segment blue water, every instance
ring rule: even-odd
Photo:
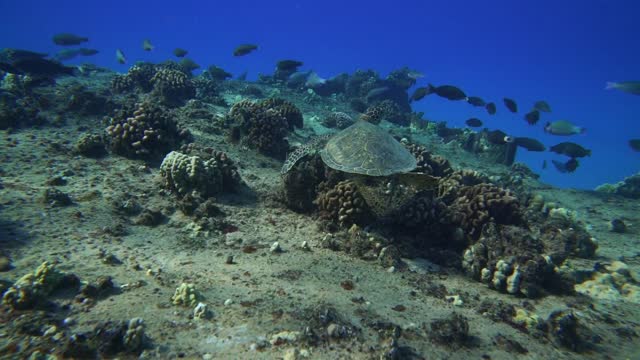
[[[640,153],[632,151],[626,143],[631,137],[640,138],[640,97],[604,89],[606,81],[639,80],[640,51],[637,22],[640,11],[640,2],[615,0],[569,1],[562,0],[514,1],[228,1],[87,1],[67,0],[61,1],[1,1],[0,47],[14,47],[53,53],[60,49],[51,42],[52,34],[71,31],[92,39],[85,45],[101,50],[91,61],[124,72],[137,60],[162,61],[172,57],[171,51],[176,47],[188,49],[189,56],[204,67],[215,64],[235,74],[248,71],[251,80],[259,73],[271,73],[277,60],[291,58],[304,61],[306,69],[314,69],[323,77],[370,67],[385,76],[391,70],[407,65],[426,74],[419,84],[455,84],[470,94],[496,101],[499,114],[490,118],[483,109],[460,102],[452,102],[433,96],[414,104],[414,111],[424,111],[426,118],[445,121],[454,126],[463,126],[466,119],[473,116],[482,119],[488,127],[501,129],[513,135],[537,137],[548,146],[564,140],[575,141],[593,150],[592,157],[581,160],[581,167],[574,174],[560,174],[551,166],[543,171],[540,166],[544,159],[566,159],[551,153],[519,153],[518,158],[542,174],[542,180],[559,186],[590,189],[604,182],[615,182],[640,170]],[[542,128],[546,120],[569,120],[588,129],[586,134],[567,139],[545,135]],[[529,126],[522,118],[535,101],[545,99],[553,109],[553,114],[544,114],[538,126]],[[259,50],[245,57],[232,57],[232,51],[240,43],[260,44]],[[500,101],[505,96],[515,99],[520,107],[519,115],[509,114]],[[115,62],[115,48],[122,48],[129,63],[121,66]],[[146,37],[157,47],[151,54],[141,50],[141,44]]]

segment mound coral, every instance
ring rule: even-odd
[[[237,132],[238,137],[248,145],[267,155],[280,158],[285,156],[289,146],[286,137],[288,131],[296,127],[302,127],[303,123],[301,112],[291,103],[285,100],[279,99],[269,99],[256,103],[246,100],[241,101],[233,105],[227,117],[233,125],[232,132]]]
[[[353,181],[348,180],[340,182],[327,192],[320,194],[316,200],[320,213],[321,218],[332,221],[345,228],[347,228],[354,224],[362,225],[372,218],[370,216],[370,211],[364,199],[358,191],[356,184]]]
[[[324,180],[325,166],[318,154],[302,161],[298,161],[287,170],[283,175],[284,190],[283,191],[283,200],[289,209],[300,212],[311,212],[314,208],[314,201],[317,196],[317,186]]]
[[[160,171],[165,183],[165,187],[182,197],[195,191],[204,196],[209,197],[221,192],[226,188],[233,188],[238,181],[239,177],[233,165],[224,153],[218,152],[212,152],[208,157],[193,156],[189,156],[176,151],[171,151],[164,159],[160,167]],[[228,182],[225,184],[225,177]]]
[[[451,174],[453,170],[448,160],[438,155],[434,155],[430,152],[424,146],[416,144],[405,144],[405,147],[415,156],[417,163],[417,168],[413,171],[439,177],[445,177]]]
[[[109,125],[106,129],[111,150],[120,155],[132,158],[144,158],[151,159],[163,156],[176,147],[181,141],[186,140],[190,137],[189,131],[179,128],[164,108],[153,103],[145,102],[138,105],[135,110],[123,109],[113,117],[109,119]]]
[[[596,191],[615,194],[625,197],[633,199],[640,199],[640,173],[635,174],[626,178],[622,181],[615,184],[604,184],[597,187]]]
[[[487,223],[491,222],[499,224],[518,224],[522,222],[522,214],[519,205],[519,201],[510,191],[488,184],[477,184],[479,185],[467,186],[459,190],[459,195],[453,203],[446,211],[446,216],[450,223],[456,224],[463,228],[468,237],[473,238],[479,237],[482,227]]]
[[[559,285],[561,280],[554,270],[554,264],[551,258],[544,253],[545,249],[542,241],[525,229],[509,225],[499,225],[491,223],[484,228],[480,240],[466,250],[463,259],[463,268],[473,278],[487,284],[492,288],[512,294],[520,294],[531,298],[539,296],[544,293],[544,289],[566,291],[570,289],[571,285]]]
[[[153,89],[152,79],[156,73],[156,66],[150,63],[138,63],[130,68],[126,75],[116,75],[112,80],[111,87],[114,92],[119,93],[135,90],[139,90],[142,92],[147,93]]]
[[[326,117],[322,122],[325,127],[332,128],[344,129],[353,124],[354,120],[348,114],[341,112],[333,112]]]
[[[166,69],[161,69],[151,78],[151,82],[153,85],[153,93],[158,96],[159,96],[163,103],[172,106],[180,106],[187,100],[195,97],[196,93],[195,87],[192,82],[186,74],[178,70]]]

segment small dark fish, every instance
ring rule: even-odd
[[[253,44],[243,44],[241,45],[240,45],[234,50],[233,55],[237,57],[246,55],[252,52],[257,49],[258,49],[258,46]]]
[[[64,49],[57,52],[54,57],[57,61],[65,61],[73,59],[80,55],[80,51],[77,49]]]
[[[506,108],[513,113],[517,113],[517,111],[518,111],[516,102],[512,99],[508,98],[503,98],[503,101]]]
[[[182,58],[178,63],[182,71],[187,73],[191,73],[192,71],[201,68],[199,67],[201,66],[191,59],[187,58]]]
[[[80,55],[85,56],[91,56],[95,55],[99,53],[99,51],[95,49],[85,48],[80,48],[79,51]]]
[[[552,111],[548,103],[542,100],[540,101],[535,102],[534,107],[535,109],[540,111],[549,113]]]
[[[430,84],[429,83],[428,88],[429,94],[434,93],[441,97],[454,101],[467,99],[466,94],[460,89],[454,86],[450,85],[443,85],[436,87]]]
[[[290,75],[287,80],[287,86],[295,88],[296,87],[300,87],[304,85],[306,83],[307,79],[311,73],[310,69],[309,71],[302,71],[296,72]]]
[[[640,152],[640,139],[632,139],[630,140],[629,141],[629,146],[630,146],[632,150]]]
[[[494,131],[489,131],[487,134],[487,139],[490,143],[500,145],[513,142],[513,138],[512,138],[502,131],[500,130],[492,130]]]
[[[640,81],[627,81],[625,82],[607,82],[605,89],[617,89],[622,91],[625,92],[636,95],[640,95]]]
[[[561,161],[552,160],[552,163],[557,170],[562,173],[571,173],[575,171],[578,168],[579,164],[578,160],[574,158],[570,158],[566,163],[559,162]]]
[[[215,65],[211,65],[207,70],[208,73],[212,79],[222,81],[233,76],[231,73],[229,73],[223,69]]]
[[[551,147],[550,151],[560,154],[568,156],[574,158],[581,158],[587,156],[591,156],[591,150],[583,148],[583,147],[575,143],[569,142],[563,142],[558,144]]]
[[[77,45],[90,40],[86,37],[79,36],[69,33],[60,33],[53,36],[52,41],[57,45],[64,46]]]
[[[302,62],[295,60],[282,60],[277,62],[276,66],[277,70],[288,72],[293,71],[297,71],[297,68],[303,65],[303,62]]]
[[[529,125],[534,125],[539,121],[540,117],[540,112],[537,110],[533,110],[531,111],[525,115],[525,119]]]
[[[418,87],[411,96],[410,98],[410,102],[420,100],[429,94],[429,88],[427,87]]]
[[[465,121],[466,125],[470,126],[471,127],[480,127],[483,125],[482,121],[476,118],[471,118]]]
[[[142,49],[145,51],[151,51],[155,49],[155,46],[149,41],[151,40],[146,39],[144,41],[143,39]]]
[[[482,98],[473,96],[472,97],[468,97],[467,102],[472,105],[477,107],[481,107],[486,106],[486,103]]]
[[[173,50],[173,54],[177,57],[183,57],[187,55],[188,51],[184,49],[180,48],[177,48]]]
[[[539,141],[535,139],[526,137],[516,137],[514,140],[515,144],[520,147],[524,148],[529,151],[533,151],[538,152],[545,151],[546,149],[545,145],[543,144]]]
[[[547,161],[545,160],[543,160],[542,164],[542,168],[543,170],[547,168]]]
[[[125,64],[127,61],[125,56],[121,49],[117,49],[116,52],[116,59],[119,64]]]
[[[488,113],[488,114],[493,115],[496,113],[497,109],[495,103],[491,102],[489,103],[487,103],[485,107]]]

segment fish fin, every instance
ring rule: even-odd
[[[615,82],[606,82],[606,85],[605,90],[613,89],[617,88],[617,85],[619,85]]]
[[[432,94],[434,92],[435,88],[436,87],[431,84],[428,84],[427,87],[427,91],[425,96],[428,95]]]

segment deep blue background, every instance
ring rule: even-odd
[[[552,166],[543,172],[540,167],[543,159],[564,159],[551,153],[519,153],[518,160],[527,162],[533,169],[542,173],[543,180],[556,185],[591,189],[602,182],[615,182],[640,170],[640,153],[634,152],[626,144],[630,137],[640,138],[640,96],[604,90],[605,81],[639,80],[640,49],[638,38],[639,1],[612,0],[566,1],[561,0],[513,1],[336,1],[88,1],[0,1],[0,47],[15,47],[54,53],[58,48],[49,39],[57,32],[72,32],[92,38],[86,45],[102,51],[90,61],[122,71],[138,60],[161,61],[171,57],[171,51],[178,46],[189,50],[189,56],[203,66],[216,64],[235,74],[248,70],[252,79],[259,73],[272,73],[276,61],[285,58],[299,59],[325,77],[358,69],[372,68],[385,75],[392,70],[406,65],[421,71],[426,75],[420,82],[459,85],[470,95],[478,95],[498,102],[498,114],[490,118],[484,110],[431,96],[413,106],[416,111],[425,111],[428,119],[448,121],[451,125],[462,126],[467,118],[477,115],[489,127],[502,129],[514,135],[537,137],[548,146],[568,139],[544,135],[542,126],[546,120],[568,119],[588,129],[587,134],[568,138],[594,150],[592,157],[581,160],[581,166],[575,174],[558,174]],[[521,117],[539,99],[548,100],[554,113],[543,117],[537,127],[528,126]],[[239,43],[259,43],[260,50],[245,57],[235,58],[231,53]],[[501,102],[503,95],[516,99],[521,110],[517,115],[508,114]],[[128,65],[116,64],[114,54],[116,48],[121,48],[128,58]],[[142,52],[141,41],[150,38],[157,48],[151,53]]]

